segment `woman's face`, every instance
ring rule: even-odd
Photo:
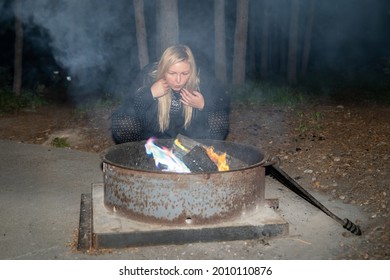
[[[168,71],[165,74],[165,79],[171,89],[175,91],[180,91],[185,85],[189,79],[191,73],[191,69],[190,64],[186,61],[181,61],[169,67]]]

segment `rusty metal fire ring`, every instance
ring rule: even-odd
[[[185,226],[211,224],[236,218],[264,204],[265,182],[264,153],[256,147],[226,141],[212,140],[199,140],[203,144],[214,147],[218,150],[233,156],[245,164],[228,171],[219,172],[185,173],[166,172],[157,169],[154,164],[153,159],[146,155],[144,146],[146,141],[133,142],[116,145],[106,150],[102,155],[103,164],[104,198],[105,207],[116,213],[133,220],[148,223],[168,225],[181,225]],[[170,148],[174,141],[170,139],[161,139],[156,143]]]

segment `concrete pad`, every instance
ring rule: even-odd
[[[1,226],[0,235],[0,259],[23,259],[46,258],[58,258],[69,251],[69,244],[73,242],[74,234],[78,228],[80,205],[80,193],[90,191],[91,183],[103,180],[100,168],[100,158],[98,154],[86,153],[65,149],[18,143],[0,140],[0,153],[1,157],[0,166],[0,222]]]

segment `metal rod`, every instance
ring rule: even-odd
[[[277,166],[273,164],[265,166],[266,170],[266,175],[269,175],[297,194],[329,216],[344,227],[346,229],[356,235],[361,235],[361,231],[359,226],[355,224],[348,219],[347,218],[343,219],[340,218],[333,213],[322,204],[309,193],[285,172]]]

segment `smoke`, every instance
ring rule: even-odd
[[[71,77],[74,87],[72,91],[74,98],[87,94],[93,94],[100,91],[118,93],[125,92],[138,70],[138,55],[135,32],[133,1],[125,0],[107,1],[103,0],[20,0],[26,36],[30,37],[28,41],[36,46],[49,46],[56,61]],[[318,1],[314,22],[309,66],[310,70],[344,72],[364,66],[379,57],[388,55],[390,41],[386,35],[390,21],[390,5],[388,0],[356,0]],[[213,70],[214,50],[213,1],[205,0],[190,1],[179,0],[179,30],[181,43],[187,44],[192,48],[200,68]],[[284,75],[286,62],[289,14],[289,0],[268,0],[272,7],[268,48],[269,71],[272,76]],[[263,6],[264,1],[255,1],[251,5],[248,40],[248,77],[258,78],[262,40]],[[225,1],[226,25],[226,52],[228,72],[233,68],[231,62],[233,53],[236,1]],[[149,52],[152,62],[160,55],[155,53],[157,42],[155,41],[156,25],[155,18],[156,0],[145,0],[145,14]],[[301,16],[300,36],[303,36],[309,0],[301,0]],[[0,5],[0,18],[11,18],[12,14],[8,6],[14,0],[5,0]],[[45,32],[36,32],[36,25]]]
[[[97,90],[118,92],[130,79],[131,64],[137,52],[131,49],[137,47],[133,40],[134,26],[132,13],[133,8],[129,1],[121,0],[112,1],[100,0],[58,0],[54,1],[48,0],[36,0],[32,1],[22,0],[21,7],[21,17],[28,33],[28,26],[36,25],[48,31],[50,38],[50,47],[56,62],[71,76],[73,87],[73,97],[77,99],[77,95],[84,94],[94,94]],[[35,40],[44,39],[36,36]]]
[[[390,7],[388,1],[378,0],[366,1],[362,0],[358,1],[345,0],[337,2],[337,6],[333,1],[317,1],[316,23],[313,38],[313,48],[315,59],[320,63],[320,67],[327,68],[337,71],[356,68],[367,65],[373,61],[378,60],[383,54],[387,52],[388,46],[385,40],[389,22],[388,8]]]

